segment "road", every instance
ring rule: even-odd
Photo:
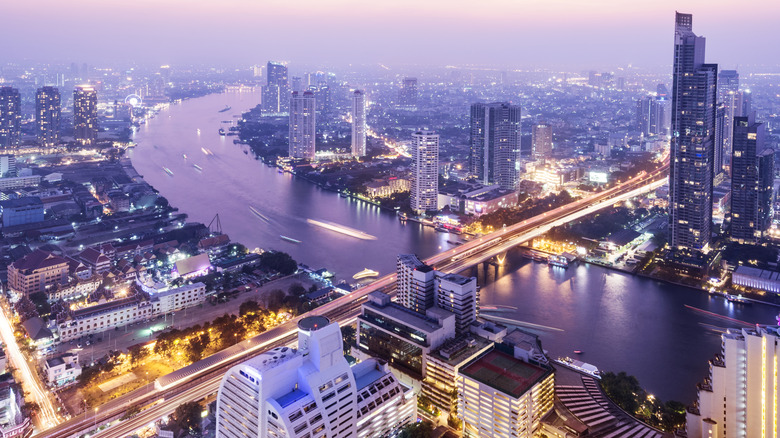
[[[224,359],[219,364],[192,374],[164,389],[146,388],[129,393],[105,405],[92,417],[75,418],[41,434],[42,437],[63,438],[74,436],[92,429],[94,424],[101,424],[119,415],[129,406],[135,404],[142,406],[162,397],[166,401],[153,407],[153,411],[146,411],[101,433],[100,437],[122,437],[165,415],[171,414],[181,402],[198,400],[217,391],[222,377],[228,368],[256,354],[277,346],[295,343],[298,320],[307,316],[322,315],[339,324],[347,324],[358,316],[361,304],[371,292],[382,290],[388,292],[394,289],[396,275],[392,274],[380,278],[344,297],[328,303],[252,339],[253,346],[239,356]],[[649,173],[645,173],[607,190],[568,204],[517,224],[512,225],[429,258],[424,261],[445,272],[457,272],[501,254],[515,246],[542,234],[553,227],[582,217],[609,206],[655,189],[665,183],[668,164]]]

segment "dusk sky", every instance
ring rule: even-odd
[[[526,68],[554,66],[586,69],[631,64],[642,67],[659,67],[671,64],[674,10],[694,14],[694,32],[707,37],[707,61],[720,63],[724,68],[775,63],[780,57],[776,21],[780,14],[780,0],[763,0],[738,3],[722,0],[671,1],[589,0],[400,0],[392,1],[322,0],[130,0],[5,0],[0,8],[5,18],[0,29],[0,56],[5,62],[22,60],[95,63],[122,61],[145,63],[190,63],[244,65],[277,59],[300,63],[325,65],[364,64],[477,64]]]

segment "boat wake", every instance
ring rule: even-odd
[[[313,220],[314,219],[307,219],[307,222],[310,224],[339,233],[345,235],[352,237],[358,238],[364,240],[377,240],[377,237],[361,231],[348,227],[330,222]]]
[[[264,215],[254,207],[253,206],[249,206],[249,210],[255,215],[259,218],[267,223],[271,222],[269,218],[268,217]]]

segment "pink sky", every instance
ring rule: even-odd
[[[721,63],[726,68],[750,64],[774,64],[780,60],[780,43],[775,21],[780,15],[780,1],[765,0],[744,2],[713,0],[678,1],[586,0],[373,0],[206,0],[5,0],[0,9],[6,18],[0,32],[0,61],[22,59],[91,62],[126,60],[155,63],[179,63],[188,62],[250,64],[276,58],[310,64],[487,64],[522,68],[555,65],[583,68],[612,67],[632,63],[639,66],[659,66],[671,63],[674,9],[694,14],[694,32],[707,37],[708,61]]]

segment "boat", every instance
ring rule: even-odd
[[[219,129],[219,133],[221,136],[225,136],[226,135],[226,131],[222,128]]]
[[[199,136],[201,134],[201,130],[198,128],[196,131]]]
[[[201,171],[203,170],[199,165],[195,164],[193,164],[193,166],[196,170]]]
[[[557,363],[573,370],[587,374],[596,378],[601,379],[600,372],[597,367],[591,364],[580,361],[569,357],[561,358],[553,360]]]
[[[184,160],[185,159],[186,160],[187,159],[187,155],[186,154],[182,154]]]
[[[293,243],[301,243],[301,241],[293,238],[282,235],[280,235],[280,238],[283,240]]]
[[[379,272],[367,268],[353,275],[353,279],[357,280],[367,278],[371,278],[379,276]]]
[[[558,267],[567,268],[568,268],[569,265],[568,260],[565,256],[550,255],[547,260],[549,265]]]
[[[743,295],[726,294],[726,299],[730,302],[744,304],[751,304],[750,300],[742,296]]]
[[[449,231],[445,228],[441,226],[436,226],[435,229],[438,232],[447,232]]]
[[[214,155],[212,151],[206,148],[202,147],[201,149],[204,154],[208,156],[210,155]]]
[[[230,106],[226,105],[225,108],[222,109],[217,112],[221,113],[226,112],[231,110],[232,108]]]
[[[270,222],[270,219],[266,216],[264,215],[254,207],[253,206],[249,206],[249,210],[258,217],[263,220],[267,222]]]
[[[581,354],[584,353],[580,350],[574,350],[573,353],[576,354]]]
[[[168,168],[167,167],[163,167],[163,169],[168,175],[173,176],[174,176],[174,173]]]

